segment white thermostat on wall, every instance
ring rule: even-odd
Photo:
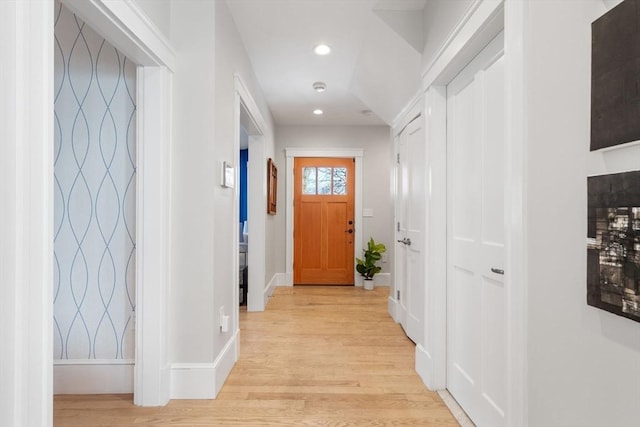
[[[233,165],[228,162],[224,161],[222,167],[222,179],[221,186],[228,188],[233,188],[235,179],[235,171]]]

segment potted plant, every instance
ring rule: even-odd
[[[373,290],[373,279],[375,275],[380,272],[382,268],[376,264],[381,260],[383,254],[386,250],[386,246],[382,243],[376,243],[372,237],[367,243],[367,248],[363,250],[364,254],[364,259],[356,258],[357,263],[356,268],[357,272],[364,278],[364,288],[367,290]]]

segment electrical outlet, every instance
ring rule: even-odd
[[[220,331],[222,334],[223,330],[223,325],[225,314],[225,309],[223,305],[219,310],[219,325]]]

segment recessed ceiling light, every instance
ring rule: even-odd
[[[315,109],[313,112],[314,115],[322,115],[324,113],[323,110],[319,109]]]
[[[330,53],[331,52],[331,48],[328,45],[324,44],[319,44],[314,48],[314,52],[318,55],[326,55]]]
[[[313,83],[313,87],[315,91],[320,92],[324,92],[326,89],[326,83],[318,81],[318,82]]]

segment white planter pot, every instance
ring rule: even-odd
[[[373,290],[374,288],[374,280],[372,279],[364,279],[363,282],[363,286],[365,290]]]

